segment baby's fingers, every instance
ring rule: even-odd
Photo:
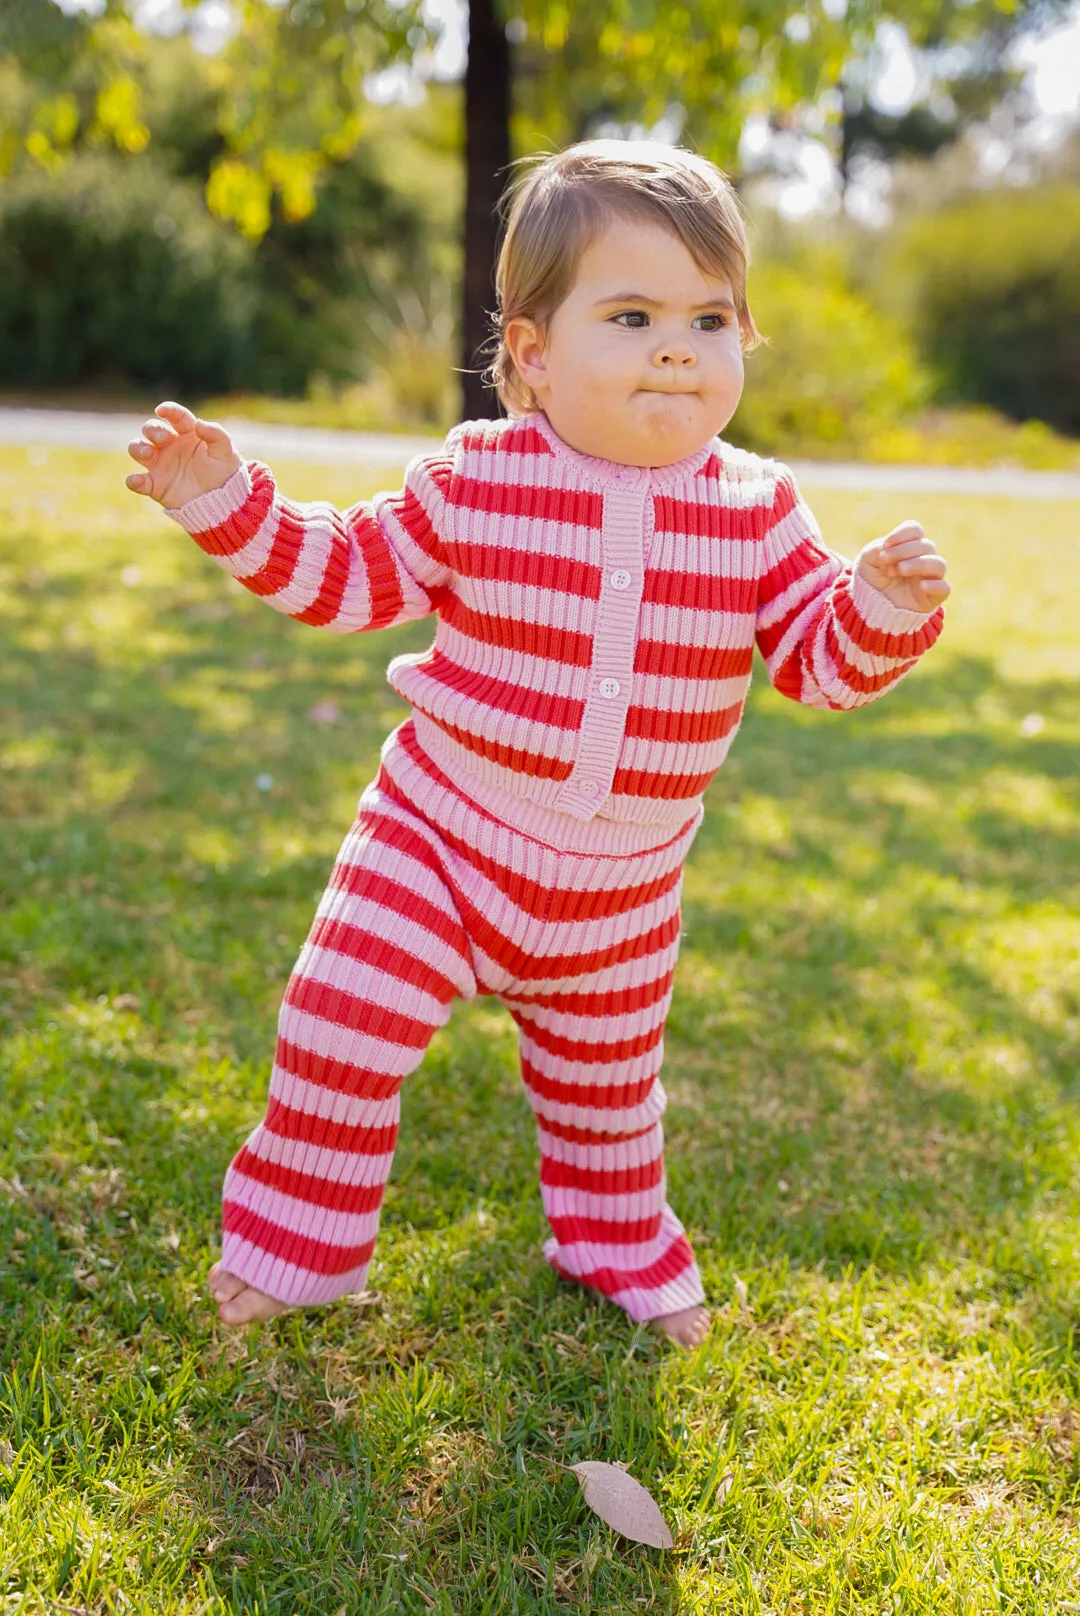
[[[153,485],[151,477],[144,473],[131,473],[125,480],[128,489],[137,493],[151,495],[153,490]]]
[[[925,579],[934,578],[943,578],[947,570],[947,565],[943,557],[936,554],[924,554],[917,557],[900,560],[896,569],[901,575]]]
[[[195,419],[195,430],[206,446],[211,457],[217,459],[229,458],[235,452],[228,432],[218,423],[200,419]]]
[[[157,451],[155,445],[140,438],[128,443],[128,452],[130,456],[138,461],[145,463],[152,461]]]
[[[186,432],[194,430],[197,424],[197,417],[186,407],[173,401],[165,401],[156,406],[156,413],[166,421],[178,432]]]

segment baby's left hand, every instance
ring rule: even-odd
[[[936,551],[934,543],[926,537],[921,524],[914,520],[907,520],[884,537],[865,546],[858,556],[855,568],[865,581],[888,596],[895,606],[927,614],[943,603],[951,591],[951,585],[945,580],[946,562]]]

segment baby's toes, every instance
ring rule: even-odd
[[[216,1301],[221,1302],[231,1301],[247,1287],[246,1282],[224,1269],[220,1262],[214,1264],[209,1273],[208,1280],[211,1293]]]
[[[220,1320],[225,1324],[237,1326],[267,1321],[288,1309],[288,1305],[245,1285],[237,1295],[220,1303],[218,1311]]]

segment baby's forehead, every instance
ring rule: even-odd
[[[691,298],[725,297],[730,300],[732,290],[729,276],[719,263],[702,263],[673,230],[667,230],[654,221],[613,220],[594,234],[584,245],[577,263],[574,284],[577,290],[599,300],[616,300],[635,295],[650,302],[680,302]]]

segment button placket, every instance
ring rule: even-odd
[[[645,476],[636,468],[621,468],[631,475],[618,481],[637,486],[608,486],[604,495],[601,586],[593,637],[593,655],[574,768],[559,793],[557,806],[582,818],[592,818],[610,791],[624,737],[626,714],[629,706],[643,581],[643,540],[645,508],[649,493]]]

